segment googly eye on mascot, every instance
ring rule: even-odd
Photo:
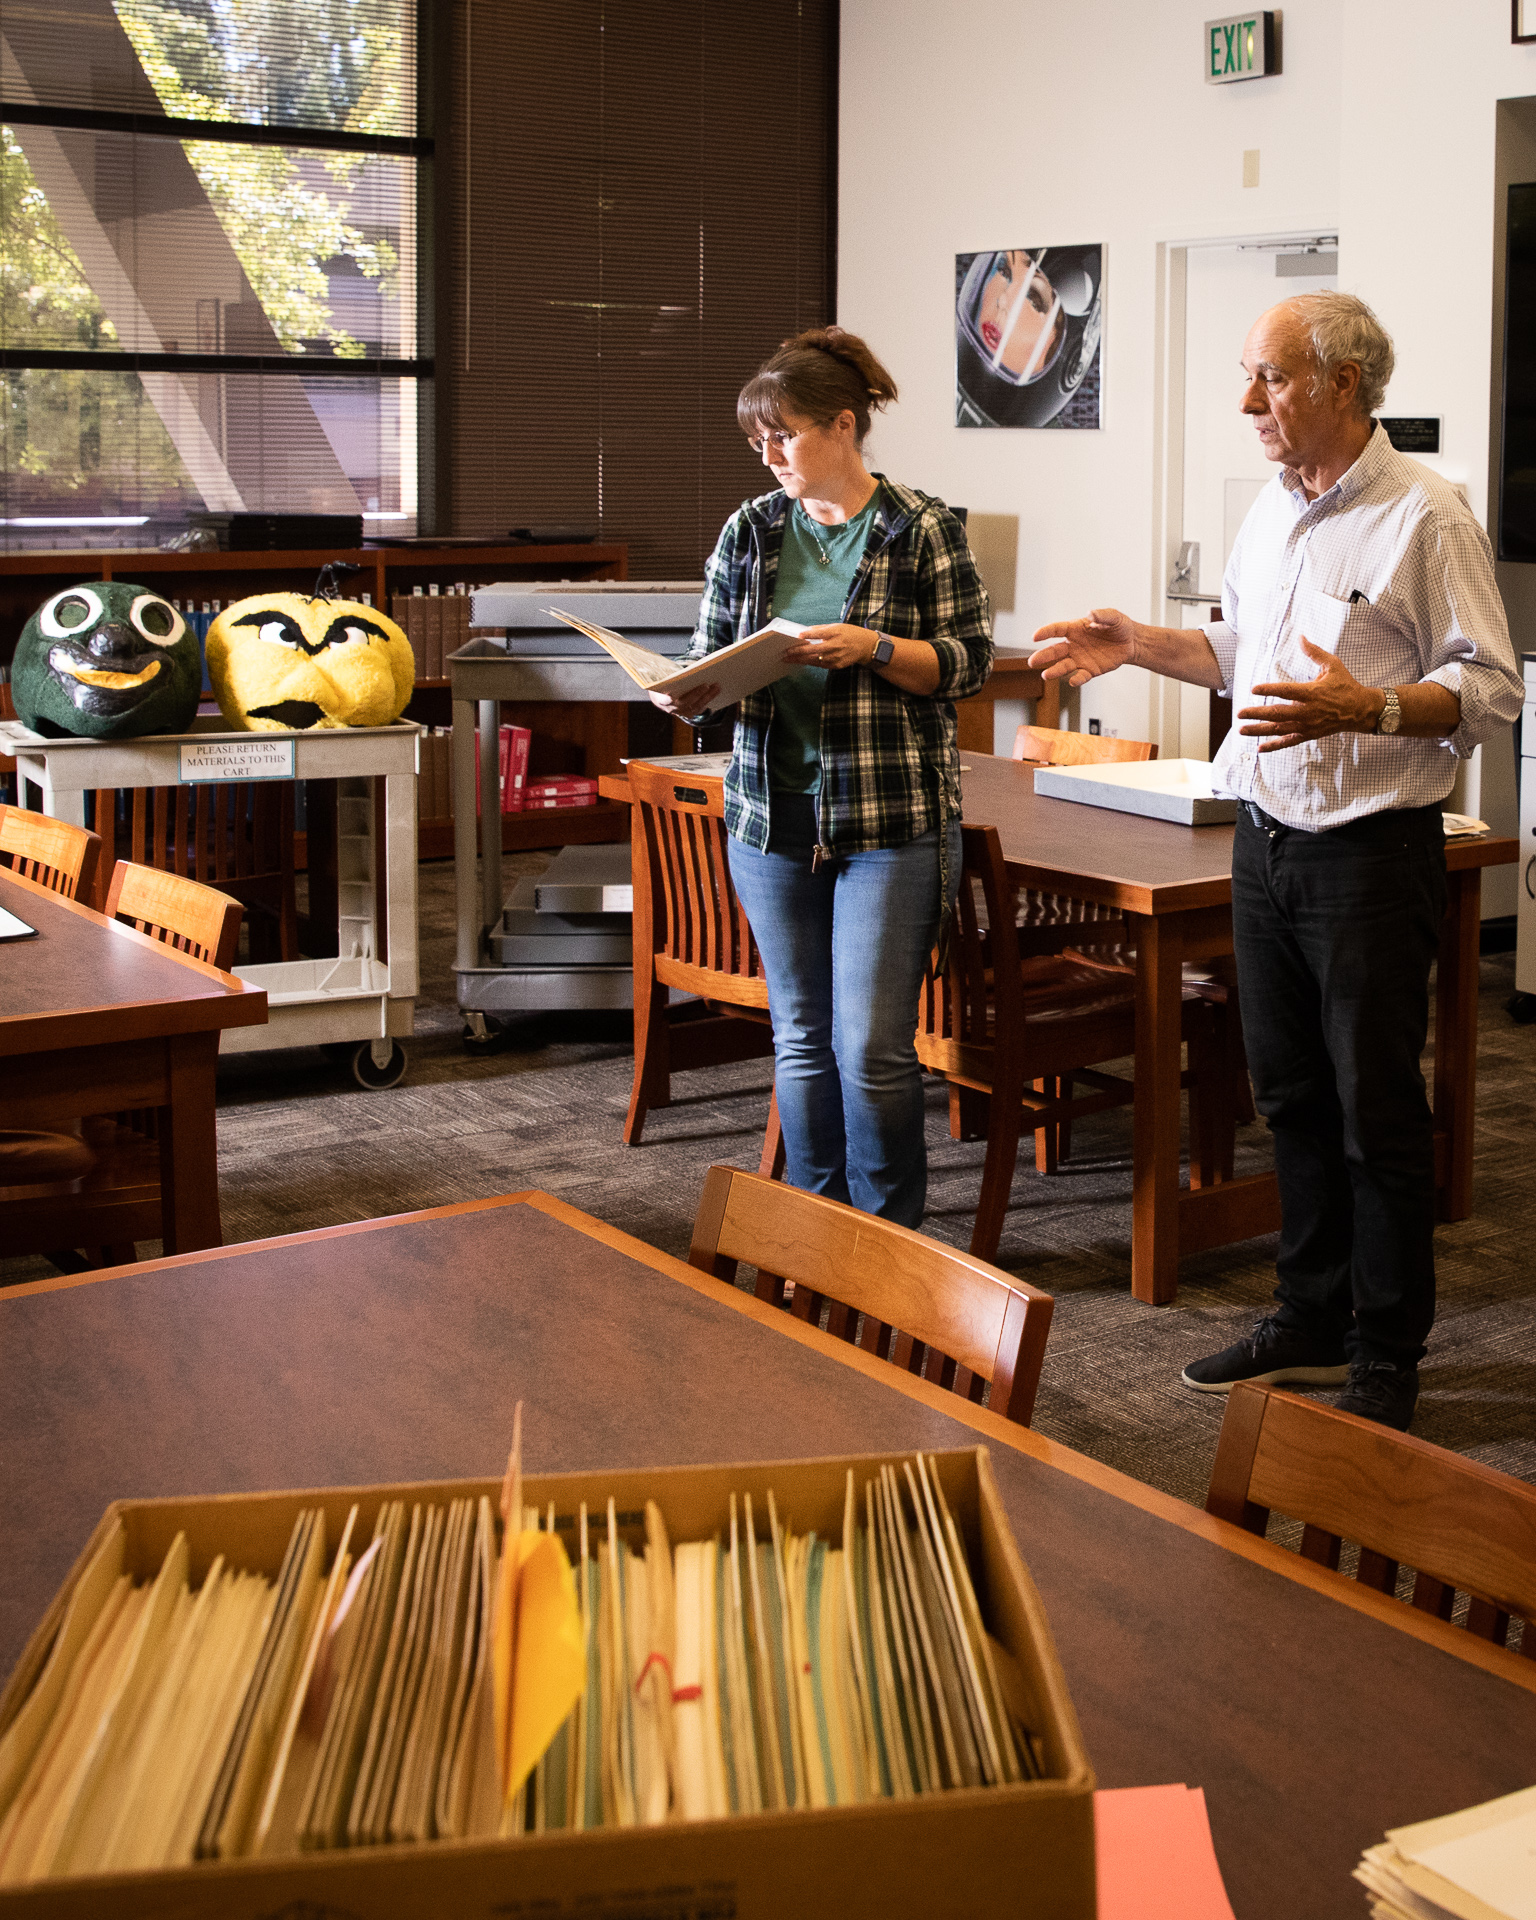
[[[111,739],[186,731],[195,715],[203,682],[198,641],[181,614],[156,592],[131,583],[94,581],[70,587],[48,599],[24,625],[12,666],[12,695],[22,724],[45,736],[71,735]]]
[[[414,686],[414,659],[406,634],[377,608],[337,597],[330,591],[331,568],[324,569],[313,596],[287,592],[263,593],[234,602],[213,620],[206,638],[208,674],[223,717],[232,729],[266,732],[382,726],[395,722],[408,703]]]

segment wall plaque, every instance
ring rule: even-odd
[[[1381,417],[1381,422],[1394,449],[1409,455],[1426,454],[1438,454],[1441,450],[1441,416],[1415,416],[1411,417]]]

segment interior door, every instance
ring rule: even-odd
[[[1252,324],[1264,310],[1293,295],[1336,288],[1336,274],[1297,273],[1297,266],[1309,267],[1317,255],[1300,253],[1299,243],[1239,241],[1188,248],[1185,301],[1182,540],[1200,544],[1198,585],[1203,603],[1179,602],[1184,627],[1205,625],[1219,599],[1225,564],[1247,511],[1275,470],[1263,455],[1251,421],[1239,411],[1245,382],[1240,368],[1243,344]],[[1209,758],[1211,749],[1211,701],[1205,690],[1186,686],[1179,691],[1179,751],[1184,758]],[[1318,261],[1336,263],[1336,252]]]

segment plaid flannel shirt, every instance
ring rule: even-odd
[[[960,523],[941,501],[875,475],[884,481],[871,532],[842,613],[842,621],[932,645],[939,660],[939,683],[933,695],[907,694],[865,667],[829,670],[821,709],[819,843],[839,855],[902,845],[962,814],[955,700],[977,693],[991,671],[993,656],[989,602]],[[768,622],[790,500],[781,490],[745,503],[727,523],[707,564],[699,621],[687,658],[693,661],[756,631]],[[770,819],[768,736],[775,709],[771,689],[764,688],[739,704],[733,760],[725,781],[725,814],[729,833],[760,852],[767,849]]]

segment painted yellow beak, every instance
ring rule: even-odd
[[[69,660],[56,658],[53,664],[81,682],[100,688],[115,689],[144,685],[159,673],[162,663],[159,659],[151,659],[141,672],[135,673],[93,669],[77,665]]]

